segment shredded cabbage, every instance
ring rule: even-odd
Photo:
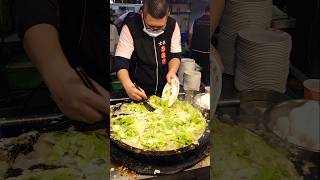
[[[106,171],[107,167],[109,146],[108,139],[104,134],[96,132],[82,132],[70,131],[66,132],[56,132],[42,133],[36,143],[33,147],[33,151],[27,154],[20,153],[11,167],[22,169],[22,174],[16,177],[7,178],[10,180],[60,180],[85,179],[106,179],[107,177]],[[54,169],[48,168],[50,169],[31,169],[30,167],[38,164],[62,166],[64,167]],[[1,167],[1,160],[0,165]]]
[[[299,179],[294,167],[294,166],[287,157],[287,152],[274,148],[265,141],[261,137],[246,129],[238,126],[234,126],[214,120],[213,123],[213,131],[214,141],[212,142],[213,156],[213,161],[214,169],[212,173],[214,179],[229,179],[231,180],[236,179],[267,180],[292,180]]]
[[[151,96],[147,102],[156,109],[154,112],[148,112],[142,103],[130,103],[122,105],[119,111],[124,114],[111,119],[111,136],[129,145],[140,149],[162,151],[174,150],[193,144],[197,144],[205,129],[206,125],[206,121],[199,110],[192,106],[191,104],[178,100],[170,107],[168,107],[168,101],[156,96]]]

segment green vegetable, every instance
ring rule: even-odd
[[[67,132],[50,132],[41,134],[37,141],[33,146],[33,151],[26,154],[22,153],[18,155],[14,162],[9,162],[13,164],[4,163],[0,160],[0,179],[3,178],[9,167],[15,167],[19,168],[23,171],[22,174],[17,177],[13,177],[8,179],[27,180],[67,180],[90,179],[107,179],[107,163],[109,160],[109,140],[104,132],[85,132],[69,131]],[[32,169],[30,165],[41,164],[52,166],[61,166],[64,168],[50,169]],[[23,164],[25,159],[27,165]]]
[[[287,157],[287,154],[274,148],[265,141],[259,136],[248,130],[242,127],[229,125],[215,120],[213,123],[213,131],[212,129],[214,139],[212,143],[213,153],[213,178],[219,180],[228,179],[235,180],[239,179],[262,180],[291,180],[298,179],[294,166]]]
[[[179,149],[180,148],[196,143],[205,130],[206,125],[206,121],[200,112],[190,104],[182,101],[178,100],[170,107],[168,107],[168,101],[164,101],[159,97],[155,96],[151,96],[147,102],[157,110],[151,113],[145,109],[142,103],[130,103],[122,105],[120,112],[127,115],[122,115],[111,119],[111,134],[114,138],[122,141],[127,144],[141,149],[162,151]]]
[[[58,164],[63,162],[65,158],[69,158],[76,163],[77,162],[82,162],[78,164],[80,169],[84,170],[91,165],[92,161],[99,159],[104,160],[102,161],[107,162],[107,138],[103,139],[99,138],[97,134],[91,133],[81,133],[77,132],[59,133],[52,132],[46,134],[46,139],[58,139],[53,146],[51,151],[47,156],[42,158],[47,160],[48,163],[54,163],[52,164],[58,163]]]

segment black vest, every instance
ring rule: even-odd
[[[85,0],[70,0],[68,1],[60,0],[60,40],[65,54],[72,67],[81,66],[89,76],[106,89],[111,90],[109,75],[110,71],[109,62],[107,58],[108,49],[106,41],[107,39],[107,33],[106,29],[107,25],[106,2],[101,0],[86,0],[86,8],[84,6]],[[81,37],[81,31],[83,32]]]
[[[136,83],[144,89],[147,95],[151,95],[155,94],[160,95],[167,81],[166,79],[166,75],[168,71],[168,63],[171,58],[171,54],[170,51],[172,35],[175,28],[176,22],[173,18],[168,17],[165,32],[161,35],[155,38],[150,37],[143,31],[143,27],[142,18],[140,14],[133,13],[135,14],[130,13],[127,17],[125,22],[129,29],[134,42],[134,51],[131,58],[129,68],[129,72],[131,80]]]
[[[210,53],[210,16],[208,15],[204,15],[194,21],[193,30],[191,44],[191,49],[193,50]]]

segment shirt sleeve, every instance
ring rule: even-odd
[[[134,50],[134,42],[129,29],[127,25],[124,25],[121,31],[118,44],[116,50],[115,56],[124,57],[122,58],[130,59]]]
[[[172,37],[171,41],[171,45],[170,52],[173,53],[181,53],[182,50],[181,45],[181,36],[180,29],[178,25],[178,23],[176,23],[174,31]]]
[[[23,39],[25,32],[31,27],[38,24],[50,24],[56,27],[57,27],[58,22],[57,9],[57,3],[54,2],[54,0],[15,0],[13,5],[14,15],[16,30],[20,38]]]

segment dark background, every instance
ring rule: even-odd
[[[307,76],[310,78],[320,78],[320,70],[319,72],[320,64],[320,17],[319,0],[310,0],[306,1],[292,0],[273,0],[273,3],[283,10],[289,15],[296,19],[296,28],[290,31],[292,37],[293,43],[291,59],[292,64],[300,70]]]

